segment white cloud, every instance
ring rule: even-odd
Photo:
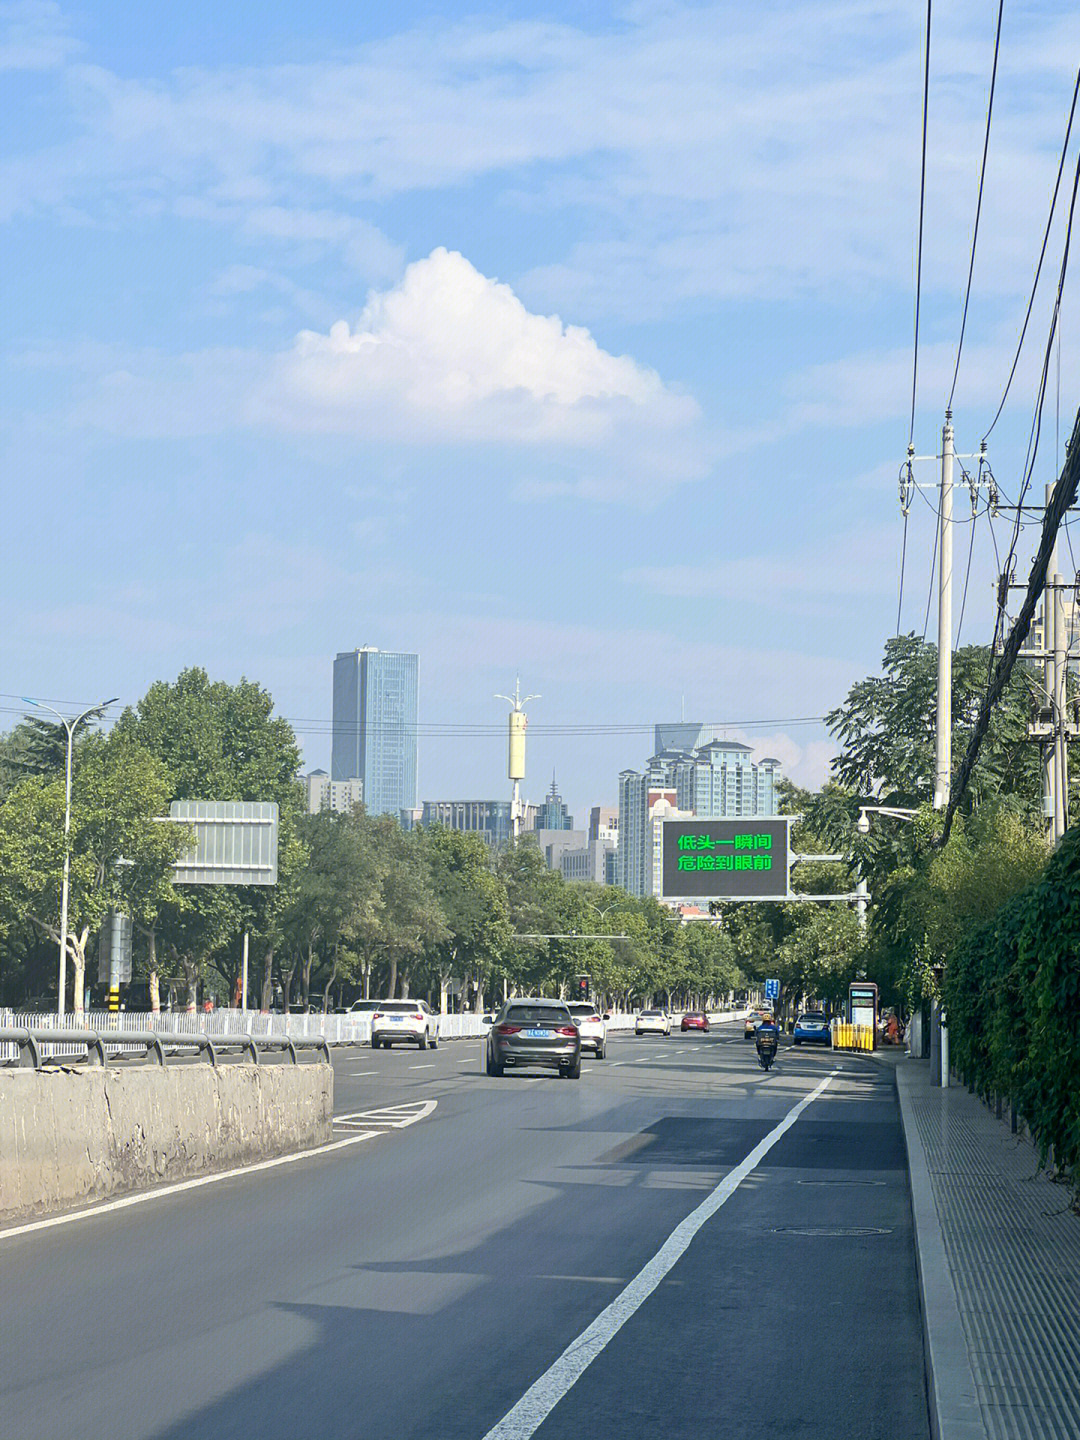
[[[433,443],[497,445],[559,463],[564,476],[556,490],[601,499],[656,499],[664,488],[704,474],[712,454],[694,398],[669,388],[653,369],[603,350],[586,329],[529,312],[509,287],[481,274],[459,253],[439,249],[408,267],[399,285],[372,293],[355,326],[340,319],[325,332],[303,331],[290,350],[274,355],[252,349],[222,348],[172,357],[147,350],[124,354],[101,347],[73,347],[67,366],[81,376],[70,417],[75,423],[126,436],[177,436],[240,429],[340,436],[412,446]],[[222,298],[280,282],[259,267],[234,266],[220,274],[215,289]],[[65,369],[65,352],[58,348],[21,357],[20,365]]]
[[[14,0],[14,3],[0,3],[0,72],[7,70],[48,70],[62,65],[79,47],[70,33],[60,7],[49,0]]]
[[[612,435],[618,426],[643,424],[677,430],[697,420],[696,402],[669,390],[655,372],[626,357],[607,354],[585,329],[529,312],[509,287],[481,274],[460,254],[437,248],[428,258],[410,265],[398,287],[373,294],[354,328],[342,319],[327,334],[303,331],[293,351],[280,361],[266,398],[268,411],[278,422],[303,428],[419,434],[426,438],[594,444]]]

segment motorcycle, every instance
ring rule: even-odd
[[[758,1039],[757,1046],[758,1064],[767,1072],[776,1058],[777,1050],[777,1042],[775,1038]]]

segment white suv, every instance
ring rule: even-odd
[[[568,1002],[566,1007],[579,1031],[582,1051],[589,1049],[594,1051],[598,1060],[606,1057],[606,1025],[602,1013],[589,1002]]]
[[[436,1048],[438,1043],[438,1018],[424,1000],[381,1000],[371,1016],[371,1047],[375,1049],[385,1046],[389,1048],[395,1041],[417,1044],[420,1049]]]
[[[671,1019],[666,1011],[659,1009],[645,1009],[640,1012],[636,1018],[635,1025],[635,1035],[640,1036],[647,1033],[657,1033],[670,1037],[671,1029]]]

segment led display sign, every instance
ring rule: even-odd
[[[663,822],[662,891],[664,898],[755,899],[783,899],[789,895],[789,818],[750,819],[735,820],[672,820]]]

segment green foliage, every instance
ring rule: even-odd
[[[982,1095],[998,1094],[1008,1097],[1025,1119],[1045,1161],[1052,1147],[1055,1164],[1068,1175],[1075,1190],[1080,1188],[1080,975],[1075,958],[1080,950],[1080,833],[1070,830],[1040,877],[979,925],[969,930],[950,951],[942,990],[949,1022],[951,1055]]]
[[[933,785],[937,657],[936,647],[911,633],[886,641],[882,675],[869,677],[852,687],[844,702],[826,716],[826,724],[843,746],[832,770],[837,781],[862,796],[877,796],[882,804],[918,807]],[[1032,694],[1024,667],[1018,665],[998,706],[969,786],[967,808],[975,808],[989,799],[1014,796],[1027,811],[1036,811],[1040,794],[1038,750],[1026,741]],[[952,674],[953,754],[964,754],[986,686],[990,655],[988,647],[970,645],[954,652]]]

